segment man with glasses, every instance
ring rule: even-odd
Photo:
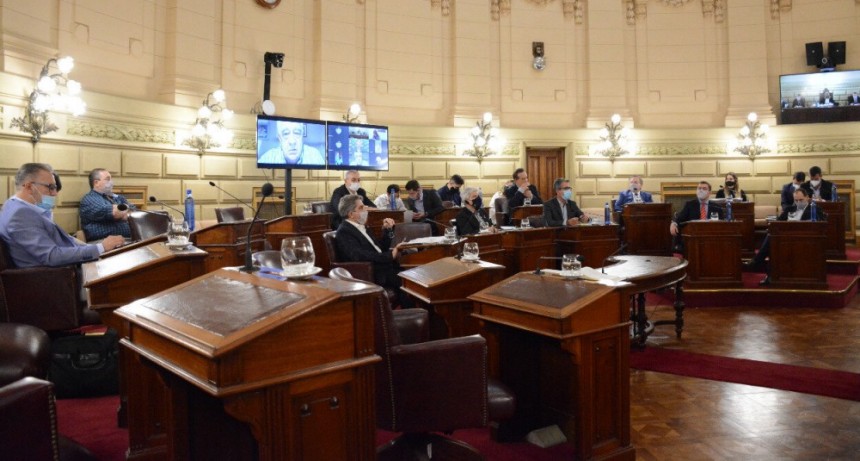
[[[134,208],[125,197],[113,193],[113,182],[110,172],[100,167],[90,171],[89,178],[90,191],[82,197],[80,204],[80,211],[81,225],[88,242],[99,241],[110,235],[120,235],[126,238],[131,238],[128,216]],[[124,205],[125,210],[120,210],[120,205]]]
[[[549,200],[543,204],[543,214],[546,226],[550,227],[571,226],[581,223],[587,223],[589,219],[588,215],[581,211],[576,202],[571,200],[572,190],[569,180],[565,178],[557,178],[554,182],[553,187],[556,194],[555,199]]]
[[[57,185],[50,165],[39,163],[28,163],[21,166],[15,176],[16,194],[6,201],[0,213],[0,237],[8,247],[10,257],[14,265],[19,268],[42,266],[64,266],[97,259],[101,253],[114,249],[122,245],[125,239],[121,236],[108,236],[100,244],[81,244],[53,222],[50,217],[57,193]]]

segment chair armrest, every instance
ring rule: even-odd
[[[7,314],[7,321],[32,325],[48,331],[78,328],[81,322],[80,287],[75,267],[32,267],[34,268],[10,269],[4,270],[0,275],[3,285]]]
[[[341,267],[349,271],[352,276],[357,279],[358,279],[375,284],[373,267],[370,262],[332,262],[331,267]]]
[[[487,398],[486,341],[479,335],[468,336],[393,347],[390,352],[391,372],[393,387],[397,392],[394,397],[394,409],[399,421],[398,430],[406,432],[436,431],[445,432],[461,428],[482,427],[487,423]]]
[[[51,357],[51,342],[46,332],[34,326],[15,323],[0,323],[0,387],[28,376],[44,379],[47,375]]]
[[[3,459],[59,459],[55,448],[57,439],[56,424],[54,417],[54,400],[51,383],[31,377],[27,377],[0,388],[0,446],[3,446]]]
[[[408,309],[401,309],[392,311],[394,325],[399,335],[401,344],[410,344],[426,342],[429,338],[429,313],[425,309],[417,308],[412,308]]]

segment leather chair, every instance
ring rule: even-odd
[[[49,332],[78,328],[83,325],[100,323],[98,313],[88,308],[87,304],[81,300],[81,278],[78,267],[73,266],[55,267],[44,266],[27,268],[15,268],[9,256],[8,248],[5,242],[0,241],[0,322],[14,322],[34,326]]]
[[[400,437],[377,449],[377,461],[396,461],[427,460],[428,444],[434,459],[483,460],[483,456],[472,447],[464,443],[438,434],[466,428],[483,427],[491,420],[507,419],[514,415],[515,399],[509,389],[499,382],[487,378],[487,347],[485,339],[478,335],[427,342],[427,312],[422,309],[403,309],[392,312],[386,296],[376,296],[374,309],[375,321],[374,335],[375,351],[382,359],[375,367],[375,403],[378,429],[401,433]],[[330,271],[330,278],[359,282],[340,268]],[[416,328],[425,331],[416,333]],[[416,342],[409,343],[407,338]]]
[[[430,223],[422,222],[415,222],[411,223],[399,223],[394,225],[394,242],[399,243],[405,241],[410,241],[417,238],[432,236],[432,229]]]
[[[534,228],[539,228],[546,227],[546,223],[545,219],[543,215],[533,215],[528,217],[530,226]]]
[[[317,201],[313,202],[309,202],[313,213],[319,214],[320,213],[332,213],[331,206],[330,202],[326,201]]]
[[[447,209],[455,207],[455,205],[453,201],[442,201],[442,204],[443,208]]]
[[[164,211],[132,211],[128,217],[128,221],[132,240],[137,241],[144,240],[167,233],[170,222],[170,217],[168,213]]]
[[[500,226],[510,224],[507,218],[509,212],[508,201],[507,197],[501,196],[495,199],[494,206],[495,207],[494,211],[497,225]]]
[[[245,220],[244,212],[244,208],[240,207],[231,207],[227,208],[216,208],[215,211],[216,219],[218,223],[227,222],[227,223],[241,221]]]
[[[281,253],[277,250],[266,250],[262,251],[252,253],[253,266],[266,267],[282,269]]]
[[[347,262],[343,261],[338,257],[336,243],[335,244],[336,231],[330,231],[323,234],[323,238],[327,254],[329,258],[331,269],[342,268],[350,273],[357,279],[371,283],[375,283],[373,264],[369,262]],[[390,303],[393,304],[398,304],[398,294],[393,290],[385,288],[385,291]]]
[[[52,384],[44,380],[50,361],[50,339],[44,331],[33,326],[10,323],[0,323],[0,446],[2,450],[2,459],[8,461],[41,460],[88,461],[97,459],[88,450],[57,432],[55,403]]]

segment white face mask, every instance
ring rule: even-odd
[[[349,190],[353,192],[357,192],[360,187],[360,183],[358,182],[353,182],[355,183],[351,183],[347,186]]]
[[[697,190],[697,192],[696,194],[698,199],[700,200],[704,200],[708,198],[710,194],[710,192],[705,190]]]
[[[368,215],[368,211],[366,210],[362,210],[364,211],[359,212],[359,216],[358,221],[359,224],[364,225],[367,221]]]
[[[821,181],[822,180],[811,180],[810,183],[813,187],[818,187],[820,185]]]
[[[795,202],[796,208],[799,211],[801,211],[805,209],[807,205],[807,202],[803,200]]]
[[[797,190],[798,188],[799,190],[800,185],[798,184],[792,184],[793,189]]]

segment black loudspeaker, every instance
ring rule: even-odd
[[[846,41],[840,41],[838,42],[828,42],[828,56],[831,60],[831,64],[834,65],[845,64],[846,52]]]
[[[823,42],[815,42],[813,43],[806,43],[806,58],[808,66],[820,66],[821,60],[823,56]]]

